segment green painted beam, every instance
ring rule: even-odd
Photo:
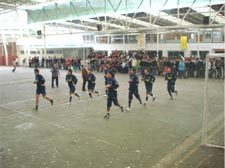
[[[95,17],[99,15],[103,16],[106,15],[116,13],[122,14],[129,13],[134,13],[138,11],[143,11],[150,10],[150,0],[68,0],[62,3],[52,3],[38,8],[34,6],[32,9],[27,10],[28,16],[28,23],[45,22],[60,20],[75,20],[81,17]],[[151,9],[157,10],[155,9],[161,10],[162,5],[165,0],[152,0],[152,5]],[[164,8],[177,8],[173,5],[176,4],[177,0],[170,0]],[[179,0],[181,5],[188,7],[192,4],[190,0]],[[208,5],[209,1],[207,0],[197,0],[196,3],[198,5]],[[224,2],[224,0],[211,0],[211,4],[216,4]],[[141,4],[141,6],[138,5]]]

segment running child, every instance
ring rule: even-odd
[[[108,93],[108,91],[107,86],[106,88],[108,77],[107,79],[107,74],[109,71],[108,67],[106,65],[104,68],[104,72],[105,86],[105,97],[107,97]]]
[[[136,70],[132,68],[130,71],[129,82],[129,87],[128,106],[127,111],[130,111],[131,109],[131,104],[133,97],[133,95],[137,98],[141,105],[142,103],[142,101],[138,91],[139,78],[138,77],[136,74]]]
[[[12,72],[15,72],[16,68],[16,60],[13,60],[13,68]]]
[[[169,71],[165,76],[165,80],[167,80],[167,90],[171,98],[171,100],[173,100],[173,96],[172,93],[175,93],[177,96],[178,92],[178,91],[175,90],[176,75],[175,77],[174,73],[170,72],[172,71],[170,69]]]
[[[74,95],[78,97],[79,100],[80,98],[80,97],[76,92],[75,93],[76,89],[75,87],[78,81],[75,75],[73,75],[72,70],[73,69],[68,69],[68,74],[66,76],[66,82],[68,82],[69,90],[69,96],[70,94],[69,101],[69,105],[71,105],[72,97],[72,95]]]
[[[111,71],[112,72],[114,71],[111,69],[109,64],[107,64],[104,68],[104,74],[105,84],[106,87],[107,83],[107,79],[108,81],[107,77],[107,73]],[[107,97],[108,93],[107,87],[105,90],[105,97]],[[113,76],[114,78],[114,74],[113,72]]]
[[[45,80],[43,76],[40,74],[39,73],[39,69],[35,69],[34,71],[35,75],[35,79],[34,84],[36,84],[37,88],[36,89],[36,105],[34,109],[37,110],[38,110],[39,100],[40,95],[42,95],[44,99],[48,100],[48,102],[49,100],[52,106],[53,104],[53,99],[50,98],[46,96]]]
[[[112,71],[108,71],[106,77],[107,75],[107,80],[106,87],[108,91],[107,94],[107,112],[105,116],[104,117],[104,118],[109,119],[110,117],[110,111],[112,104],[113,102],[114,104],[114,105],[119,107],[123,113],[123,106],[120,105],[118,101],[117,94],[117,89],[119,86],[119,85],[114,76],[114,73]]]
[[[87,82],[88,80],[88,91],[90,99],[91,99],[93,98],[92,94],[95,93],[99,96],[100,96],[100,92],[99,91],[95,91],[96,80],[96,76],[94,75],[90,69],[88,71]]]
[[[153,99],[151,100],[154,102],[156,98],[153,94],[152,92],[153,84],[155,81],[155,77],[151,74],[147,68],[145,68],[144,71],[144,73],[142,77],[142,81],[144,81],[146,90],[146,102],[143,104],[145,105],[149,98],[148,96],[150,95]]]

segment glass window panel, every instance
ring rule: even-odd
[[[123,43],[123,35],[115,35],[111,37],[111,42],[114,44],[119,44]]]
[[[96,39],[96,43],[102,43],[107,44],[108,42],[108,36],[97,36]]]
[[[223,36],[222,32],[218,31],[217,32],[213,32],[213,42],[222,42],[223,40],[222,41]]]
[[[146,43],[157,43],[157,34],[147,34],[146,37]]]
[[[207,32],[203,32],[203,41],[204,43],[208,43],[212,42],[212,32],[208,31]]]
[[[196,33],[189,33],[187,34],[188,38],[188,42],[191,43],[196,43],[198,38],[198,34]]]
[[[137,35],[126,35],[125,38],[125,43],[130,44],[136,44],[137,42]]]

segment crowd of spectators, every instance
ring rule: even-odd
[[[120,73],[128,73],[129,69],[133,68],[142,73],[145,68],[149,68],[153,75],[163,75],[170,69],[180,78],[204,78],[205,74],[205,60],[198,58],[185,58],[181,56],[173,57],[174,58],[163,57],[158,59],[153,55],[147,53],[141,52],[131,52],[127,53],[115,51],[108,57],[104,55],[99,52],[94,52],[88,56],[88,63],[93,70],[102,72],[104,69],[104,67],[109,67]],[[216,58],[210,59],[209,66],[208,64],[209,70],[209,77],[214,78],[224,78],[224,58]]]
[[[59,69],[68,69],[68,67],[72,67],[74,71],[81,70],[81,58],[75,57],[77,58],[66,58],[60,57],[62,58],[52,57],[44,58],[40,58],[37,56],[38,57],[29,58],[29,67],[33,67],[52,68],[53,65],[56,64],[58,65]]]
[[[80,71],[83,65],[87,65],[94,71],[103,72],[105,68],[109,68],[114,70],[115,72],[122,73],[128,73],[129,69],[134,68],[141,74],[145,68],[149,68],[153,75],[157,75],[162,76],[170,69],[180,78],[204,78],[205,74],[205,60],[198,58],[186,58],[179,56],[171,58],[165,57],[158,58],[154,55],[147,53],[139,51],[140,52],[129,52],[127,53],[119,51],[114,51],[108,56],[103,52],[92,52],[88,56],[86,60],[82,60],[82,59],[78,57],[74,58],[55,58],[57,57],[51,58],[52,57],[39,59],[39,57],[29,58],[29,67],[40,67],[51,68],[54,64],[58,64],[59,68],[62,69],[72,68],[75,71]],[[209,67],[209,77],[214,78],[224,78],[224,58],[214,58],[210,60],[208,67]]]

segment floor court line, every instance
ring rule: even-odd
[[[188,138],[184,140],[184,142],[180,144],[166,154],[158,163],[151,167],[152,168],[168,168],[168,165],[174,162],[184,151],[185,150],[189,149],[201,136],[202,134],[202,129],[199,129],[198,131],[193,134]],[[223,115],[225,114],[220,114],[222,115],[219,115],[213,120],[208,124],[208,128],[211,129],[218,123],[223,120]],[[199,146],[195,147],[197,148],[192,149],[187,155],[191,155],[189,153],[193,153],[197,150]],[[185,155],[184,157],[186,158],[187,156]],[[176,164],[178,164],[177,162]]]
[[[32,98],[29,98],[31,99],[28,99],[17,101],[7,103],[3,104],[0,104],[0,105],[4,105],[3,106],[15,104],[29,102],[30,101],[34,101],[36,99]]]
[[[192,154],[198,150],[198,146],[196,147],[185,155],[182,159],[181,159],[178,161],[180,162],[175,165],[178,166],[180,165],[178,164],[181,163],[185,160],[191,156],[191,154]],[[225,127],[222,125],[216,129],[208,138],[209,140],[211,138],[216,134],[223,128]],[[196,168],[200,166],[203,162],[202,163],[197,165]]]
[[[53,122],[48,121],[38,117],[34,116],[30,114],[25,113],[27,112],[22,112],[6,106],[0,105],[0,106],[4,108],[9,109],[21,115],[28,117],[30,117],[43,122],[51,126],[57,127],[57,128],[66,130],[72,132],[74,132],[74,127],[73,129],[65,127],[59,124],[57,124]],[[121,147],[117,145],[104,140],[99,138],[95,138],[97,137],[86,135],[88,134],[77,129],[78,132],[84,134],[87,138],[98,141],[99,142],[106,144],[118,149],[121,149]]]
[[[12,84],[14,84],[26,82],[30,82],[35,81],[30,79],[30,78],[28,79],[18,80],[7,82],[0,83],[0,86]]]

